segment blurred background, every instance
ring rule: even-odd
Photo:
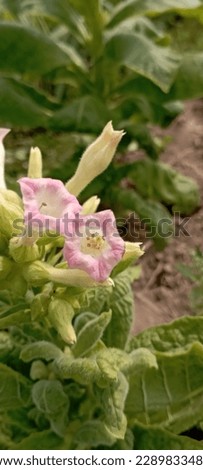
[[[154,324],[170,321],[178,316],[187,314],[196,315],[203,313],[203,246],[202,239],[203,219],[202,193],[203,184],[203,0],[88,0],[0,0],[0,126],[13,129],[4,142],[7,150],[6,168],[8,188],[18,190],[16,179],[26,173],[30,146],[40,146],[44,160],[44,175],[66,181],[73,174],[83,150],[97,136],[108,121],[112,120],[114,128],[127,131],[118,152],[108,170],[89,185],[81,195],[80,202],[97,193],[103,200],[100,209],[112,207],[117,217],[119,229],[125,240],[144,242],[145,254],[140,263],[141,267],[140,276],[134,286],[136,305],[134,331],[139,331]]]

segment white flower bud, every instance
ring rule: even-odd
[[[40,149],[37,147],[33,148],[33,146],[30,151],[29,161],[28,166],[28,177],[31,178],[42,178],[42,157]]]
[[[111,162],[114,155],[117,147],[120,141],[124,134],[123,130],[119,131],[115,131],[112,126],[110,121],[104,128],[102,132],[98,138],[86,149],[81,159],[77,168],[74,176],[67,182],[66,187],[71,194],[78,196],[83,189],[95,178],[104,171],[108,167]]]
[[[98,207],[100,203],[100,199],[96,196],[92,196],[83,204],[81,214],[83,215],[87,215],[92,214],[96,212]]]

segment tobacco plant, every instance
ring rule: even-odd
[[[31,149],[27,177],[23,176],[19,180],[22,196],[6,188],[3,168],[4,148],[2,141],[9,130],[1,128],[0,219],[0,330],[0,381],[1,385],[0,404],[0,449],[202,449],[202,443],[185,435],[191,428],[200,426],[203,416],[202,392],[203,388],[203,318],[183,318],[171,324],[153,328],[133,337],[131,331],[134,314],[133,292],[130,285],[139,275],[139,267],[132,264],[143,252],[139,244],[124,242],[117,231],[114,215],[110,209],[97,212],[98,200],[96,196],[80,205],[80,190],[109,165],[123,132],[114,130],[109,122],[100,135],[84,153],[75,173],[65,186],[58,180],[42,177],[42,160],[39,148]]]

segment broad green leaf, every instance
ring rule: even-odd
[[[54,116],[50,120],[50,127],[54,129],[74,130],[75,131],[96,133],[101,131],[101,130],[110,119],[110,115],[104,103],[97,98],[87,95],[76,99],[66,106],[61,108],[59,111],[55,112]]]
[[[171,167],[163,163],[153,161],[150,159],[143,159],[135,162],[132,166],[132,170],[130,174],[134,182],[139,193],[144,197],[157,200],[167,205],[172,205],[173,211],[177,211],[187,215],[192,213],[200,203],[200,195],[198,186],[195,180],[185,176],[171,168]]]
[[[196,52],[192,53],[184,54],[179,67],[177,74],[176,79],[170,91],[168,98],[170,100],[183,100],[193,98],[198,98],[202,96],[203,82],[202,68],[203,66],[203,52]]]
[[[98,420],[90,420],[92,421],[87,421],[87,422],[80,426],[79,430],[76,433],[74,437],[74,441],[76,441],[80,446],[84,447],[84,446],[88,449],[96,448],[97,447],[103,445],[110,447],[115,442],[115,438],[108,432],[103,422],[102,422]]]
[[[61,350],[55,345],[54,344],[47,341],[38,341],[24,346],[21,352],[20,358],[25,362],[30,362],[36,359],[43,359],[47,361],[53,360],[59,357],[63,354]]]
[[[88,34],[84,25],[83,19],[79,12],[72,8],[71,7],[70,3],[63,0],[57,0],[57,2],[54,0],[33,0],[32,2],[33,10],[36,11],[36,3],[37,5],[37,10],[38,14],[47,17],[54,17],[60,20],[60,22],[65,23],[76,39],[80,41],[88,37]]]
[[[48,36],[21,24],[0,22],[0,68],[1,72],[16,74],[24,74],[32,78],[37,78],[62,65],[67,64],[68,60],[69,60],[67,56]]]
[[[184,436],[179,436],[157,426],[145,426],[137,422],[133,429],[135,438],[134,449],[141,450],[198,450],[202,450],[203,446],[203,441],[198,441],[194,439]]]
[[[127,422],[126,417],[123,411],[125,404],[126,397],[128,392],[128,383],[126,379],[122,373],[119,373],[119,379],[117,383],[110,385],[100,392],[100,396],[102,408],[104,415],[104,423],[107,430],[112,436],[118,439],[123,439],[125,435],[127,426]]]
[[[27,405],[28,403],[30,393],[29,386],[29,382],[24,376],[10,368],[4,364],[0,364],[0,408],[2,411],[9,410],[22,407]]]
[[[67,425],[67,415],[69,407],[69,401],[68,397],[64,392],[62,384],[57,380],[40,380],[33,385],[32,390],[32,398],[35,405],[40,412],[44,414],[49,421],[51,426],[52,431],[53,431],[60,436],[63,436]]]
[[[129,269],[117,275],[114,279],[115,286],[110,297],[109,303],[112,311],[112,318],[110,323],[106,329],[104,336],[104,341],[107,346],[119,348],[123,350],[127,341],[132,323],[133,316],[134,312],[134,302],[133,295],[131,287],[132,278],[131,277],[131,270]]]
[[[193,317],[191,316],[187,317],[185,316],[174,321],[168,324],[164,324],[159,326],[150,328],[144,331],[136,336],[132,337],[127,346],[127,351],[132,351],[138,348],[147,348],[152,352],[156,351],[165,352],[174,352],[182,348],[186,348],[190,347],[192,343],[198,341],[203,344],[203,317]]]
[[[60,449],[62,441],[62,439],[54,433],[49,430],[45,430],[45,431],[31,433],[30,435],[22,440],[16,445],[14,446],[13,450],[46,450],[50,449],[51,450]]]
[[[105,330],[111,319],[111,311],[101,313],[96,319],[91,320],[81,329],[77,338],[77,343],[72,349],[73,354],[77,357],[85,355],[98,341],[102,336]]]
[[[96,289],[89,289],[88,294],[88,311],[93,312],[98,315],[99,314],[103,312],[107,305],[109,308],[109,301],[112,290],[112,288],[104,289],[102,290],[98,288],[94,288]]]
[[[127,355],[127,359],[126,363],[121,366],[121,368],[122,372],[128,376],[132,374],[136,374],[142,372],[143,374],[144,370],[146,370],[150,368],[154,368],[157,369],[157,362],[156,357],[152,352],[145,348],[140,347],[139,349],[133,351],[129,354]]]
[[[199,343],[193,343],[189,349],[178,350],[177,352],[162,353],[158,352],[156,354],[158,369],[152,368],[146,369],[144,373],[137,374],[130,376],[129,385],[129,393],[126,402],[126,412],[129,419],[132,424],[137,420],[144,424],[151,425],[156,424],[178,434],[198,425],[203,416],[203,346]]]
[[[168,92],[174,80],[179,64],[179,58],[173,51],[168,48],[159,46],[155,44],[144,35],[135,33],[123,33],[115,34],[106,44],[105,52],[108,58],[114,62],[115,64],[124,65],[131,70],[149,79],[161,88],[164,92]]]
[[[180,11],[184,14],[184,10],[188,10],[197,8],[202,5],[200,0],[156,0],[156,2],[153,0],[128,0],[124,2],[119,2],[113,11],[108,26],[112,27],[120,23],[127,18],[131,17],[135,15],[145,15],[143,14],[151,15],[155,15],[171,11]]]

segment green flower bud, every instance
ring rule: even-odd
[[[37,244],[35,243],[29,246],[26,245],[27,241],[28,240],[24,237],[14,237],[10,239],[9,246],[9,253],[12,258],[18,263],[30,262],[40,258],[39,248]]]
[[[48,309],[48,318],[53,327],[55,328],[65,342],[69,344],[74,344],[76,341],[76,337],[74,329],[72,325],[72,320],[74,316],[74,311],[71,305],[65,300],[54,298],[50,303]]]
[[[11,190],[5,189],[0,188],[0,195],[9,203],[11,203],[18,206],[22,208],[23,206],[22,200],[16,192]]]
[[[28,177],[31,178],[42,178],[42,157],[40,149],[37,147],[33,148],[31,148],[30,153],[28,167]]]
[[[122,259],[125,260],[131,258],[135,260],[136,260],[144,254],[144,250],[139,246],[143,243],[131,242],[125,242],[125,251]]]
[[[0,280],[2,280],[6,278],[12,270],[13,268],[13,262],[8,258],[4,256],[0,256]]]
[[[16,229],[19,229],[18,224],[19,221],[21,225],[20,229],[22,233],[23,221],[24,217],[23,212],[23,210],[17,205],[13,203],[9,202],[1,195],[0,196],[0,222],[1,232],[5,237],[10,238],[13,236]]]
[[[49,271],[50,267],[47,263],[40,261],[35,261],[30,264],[25,265],[23,268],[23,274],[24,278],[28,281],[28,283],[35,287],[44,285],[46,282],[51,280]]]
[[[46,365],[40,360],[37,360],[32,362],[30,372],[30,377],[33,381],[37,380],[44,379],[48,378],[49,372]]]

